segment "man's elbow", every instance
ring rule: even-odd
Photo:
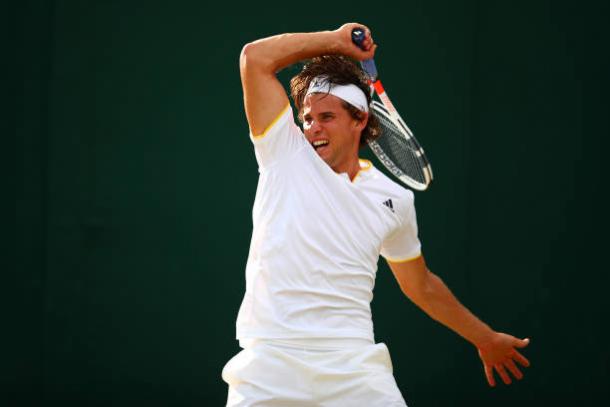
[[[259,69],[264,69],[267,64],[263,53],[260,45],[256,42],[252,42],[245,44],[241,51],[239,60],[240,64],[240,72],[243,74],[248,71],[254,69],[261,70]]]
[[[254,53],[255,55],[255,47],[254,43],[246,43],[241,50],[239,61],[240,63],[240,67],[241,67],[245,66],[248,62],[252,60],[253,56]]]

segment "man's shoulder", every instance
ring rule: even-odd
[[[271,123],[266,127],[262,133],[256,135],[250,132],[250,137],[255,144],[264,140],[272,139],[275,134],[287,132],[293,130],[295,127],[299,129],[295,122],[291,105],[288,103],[277,115]]]
[[[284,162],[290,159],[297,152],[307,145],[303,132],[294,120],[293,111],[289,103],[278,115],[268,127],[259,135],[255,136],[250,131],[250,138],[254,145],[256,157],[260,169],[273,167],[280,162]]]
[[[409,201],[413,201],[414,195],[412,191],[388,176],[373,165],[371,165],[371,177],[372,188],[379,192],[383,192],[392,196],[398,199]]]

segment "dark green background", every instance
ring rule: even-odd
[[[380,47],[376,59],[388,92],[428,152],[437,178],[429,192],[416,194],[420,234],[428,264],[476,314],[498,330],[532,338],[526,353],[533,363],[522,383],[488,389],[474,348],[430,319],[403,297],[386,266],[380,263],[373,307],[377,341],[386,341],[392,354],[397,381],[410,406],[523,405],[590,405],[609,401],[607,222],[605,189],[609,115],[608,2],[496,1],[404,1],[400,5],[380,3],[224,3],[211,5],[201,1],[26,1],[13,6],[16,74],[9,87],[15,90],[15,112],[8,121],[14,128],[16,211],[14,266],[9,269],[4,321],[1,392],[9,406],[221,406],[227,397],[220,369],[239,348],[234,340],[234,322],[242,296],[257,172],[242,107],[237,56],[245,42],[281,32],[333,29],[350,20],[369,24]],[[280,74],[284,82],[295,72],[295,67]]]

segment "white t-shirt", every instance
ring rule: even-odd
[[[237,339],[244,340],[256,338],[277,339],[321,338],[359,338],[374,342],[370,303],[372,299],[379,254],[392,261],[407,261],[420,255],[413,193],[392,181],[366,160],[360,160],[361,170],[352,182],[346,174],[335,173],[317,154],[295,122],[289,105],[260,137],[252,137],[260,174],[253,210],[253,231],[246,270],[246,291],[237,320]]]

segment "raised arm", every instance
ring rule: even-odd
[[[420,257],[414,260],[402,263],[387,262],[405,295],[431,317],[456,332],[470,342],[477,348],[484,367],[487,380],[490,386],[495,386],[494,368],[505,384],[511,384],[511,379],[507,370],[517,379],[524,377],[515,362],[525,367],[529,366],[529,362],[517,349],[528,345],[530,339],[519,339],[509,335],[495,331],[480,320],[458,301],[441,279],[427,269],[424,258]]]
[[[257,136],[262,134],[288,103],[286,92],[276,76],[280,70],[299,61],[321,55],[338,54],[346,55],[358,60],[362,60],[372,58],[376,47],[373,43],[368,29],[363,24],[349,23],[334,31],[328,31],[308,33],[295,33],[283,34],[261,39],[245,45],[240,56],[240,72],[244,97],[245,110],[250,129],[253,135]],[[365,27],[366,38],[363,44],[365,51],[353,44],[351,38],[351,30],[356,27]]]

